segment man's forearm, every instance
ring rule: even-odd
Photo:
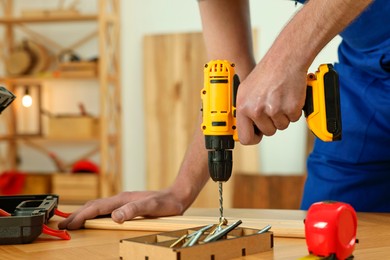
[[[179,173],[170,189],[182,202],[184,210],[188,208],[196,198],[201,190],[209,179],[208,164],[208,158],[207,151],[205,147],[204,138],[203,134],[200,128],[201,122],[201,116],[199,116],[197,126],[194,135],[185,155],[180,168]]]
[[[252,34],[250,22],[249,4],[249,0],[204,0],[199,2],[199,6],[202,22],[204,38],[209,59],[221,59],[228,60],[237,64],[236,71],[242,79],[246,77],[249,72],[253,69],[255,63],[253,55]]]
[[[228,60],[237,64],[237,72],[241,78],[245,78],[253,68],[255,64],[253,57],[253,52],[249,12],[249,4],[247,0],[207,0],[198,2],[202,19],[204,39],[209,59],[221,59]],[[194,135],[191,143],[188,148],[179,171],[179,173],[170,189],[173,194],[181,200],[185,210],[191,204],[209,179],[208,164],[208,157],[203,134],[200,128],[201,122],[201,116],[199,116]]]
[[[324,46],[353,21],[373,0],[310,0],[291,20],[281,32],[265,57],[271,62],[276,58],[286,66],[300,66],[302,70],[306,71],[314,59]]]
[[[213,0],[209,1],[200,1],[199,6],[202,18],[204,38],[209,59],[222,59],[237,63],[238,73],[243,79],[251,71],[255,64],[253,58],[252,45],[252,41],[249,17],[249,5],[247,0]],[[170,189],[172,193],[182,200],[182,203],[185,208],[189,207],[209,179],[208,164],[208,157],[203,134],[200,128],[201,122],[201,116],[199,116],[198,121],[192,141],[188,148],[184,158],[178,175]]]

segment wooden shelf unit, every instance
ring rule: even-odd
[[[100,171],[98,185],[98,197],[105,197],[113,195],[119,192],[122,186],[122,168],[121,141],[122,137],[121,112],[121,87],[120,48],[120,0],[97,0],[97,14],[82,14],[61,16],[23,17],[14,17],[14,0],[0,0],[0,26],[5,28],[0,51],[0,62],[5,62],[5,58],[14,46],[15,30],[27,24],[74,23],[95,22],[98,28],[97,37],[99,58],[98,67],[98,77],[86,79],[96,79],[100,94],[99,107],[100,133],[97,139],[99,143],[100,165]],[[16,113],[12,106],[1,116],[0,120],[5,121],[7,133],[0,135],[0,142],[7,144],[7,158],[1,160],[8,163],[6,169],[17,170],[17,154],[19,137],[16,133],[15,122]],[[0,74],[1,82],[11,89],[14,84],[37,84],[51,80],[70,80],[69,78],[23,76],[19,77],[9,77]],[[71,78],[71,80],[84,80],[86,78]],[[64,140],[48,139],[52,142]],[[68,141],[81,141],[76,139]]]
[[[73,22],[94,21],[98,21],[100,16],[96,15],[66,15],[68,16],[48,17],[6,17],[0,18],[0,24],[8,24],[12,25],[14,24],[33,23],[43,23],[64,22]]]

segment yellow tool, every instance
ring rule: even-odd
[[[307,90],[305,104],[304,108],[303,108],[309,129],[320,139],[327,142],[341,140],[341,118],[340,107],[339,86],[338,75],[331,64],[321,64],[315,74],[311,73],[307,75]]]
[[[219,183],[220,220],[220,224],[224,221],[223,212],[222,182],[228,181],[231,175],[232,169],[232,149],[234,148],[235,142],[238,138],[236,128],[236,118],[235,105],[236,95],[239,83],[239,79],[234,70],[234,65],[226,61],[215,60],[217,61],[212,61],[205,65],[204,72],[204,87],[201,92],[202,102],[203,123],[201,127],[205,136],[205,145],[208,150],[208,164],[210,176],[214,181]]]
[[[201,91],[203,121],[201,126],[205,139],[205,145],[208,150],[208,164],[210,176],[214,181],[219,183],[220,221],[223,221],[223,208],[222,183],[228,181],[232,172],[232,151],[235,141],[239,141],[236,126],[236,96],[239,84],[239,79],[235,72],[233,64],[225,60],[212,60],[204,66],[204,87]],[[324,64],[319,67],[318,71],[314,74],[308,74],[307,83],[307,92],[305,105],[303,109],[310,129],[317,137],[324,141],[333,141],[341,139],[341,120],[339,95],[338,76],[332,65],[328,64]]]

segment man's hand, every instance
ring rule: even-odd
[[[314,0],[308,2],[290,21],[283,29],[261,61],[242,83],[238,89],[237,102],[237,126],[239,138],[242,144],[255,144],[260,142],[263,134],[269,136],[274,134],[278,129],[282,130],[288,127],[289,123],[297,121],[301,116],[305,98],[306,82],[306,75],[308,68],[322,48],[336,35],[341,31],[373,1],[371,0],[363,0],[359,1],[349,0]],[[247,1],[240,1],[241,5],[248,5]],[[258,129],[260,133],[255,134],[254,127]],[[233,38],[237,42],[242,38]],[[209,25],[205,23],[204,28]]]
[[[162,191],[127,192],[120,193],[112,197],[90,201],[83,206],[66,219],[59,223],[58,227],[61,229],[69,229],[69,230],[82,228],[86,220],[94,218],[98,216],[110,214],[113,220],[118,223],[123,223],[124,221],[132,219],[138,216],[153,217],[176,215],[182,215],[185,209],[179,199],[168,190]]]
[[[276,130],[283,130],[287,128],[290,122],[295,122],[300,118],[305,101],[306,89],[306,71],[291,67],[286,67],[274,60],[273,62],[267,62],[267,57],[261,61],[249,75],[240,85],[238,89],[237,104],[237,124],[239,139],[242,144],[255,144],[260,142],[263,134],[269,136],[275,134]],[[254,125],[261,133],[255,133]]]

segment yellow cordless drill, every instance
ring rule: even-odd
[[[221,224],[223,221],[223,206],[222,183],[228,181],[231,175],[233,163],[232,160],[232,150],[238,137],[236,127],[236,113],[235,109],[236,95],[239,83],[239,79],[234,70],[234,65],[226,61],[212,61],[205,65],[204,72],[204,87],[201,92],[202,102],[202,117],[203,115],[202,129],[205,136],[205,145],[208,150],[208,164],[210,176],[214,181],[219,183],[220,220]]]
[[[222,183],[228,181],[231,175],[233,166],[232,153],[236,141],[238,141],[238,136],[236,126],[236,95],[240,82],[238,77],[235,73],[234,64],[224,60],[212,60],[204,66],[204,87],[201,91],[202,105],[202,113],[203,121],[201,126],[205,139],[205,145],[208,152],[208,164],[210,176],[214,181],[219,183],[220,222],[224,221],[223,212],[223,208]],[[341,139],[341,120],[338,76],[332,65],[328,64],[324,64],[319,67],[315,74],[311,73],[307,75],[307,91],[305,105],[303,109],[306,117],[309,128],[318,138],[324,141],[333,141]]]

